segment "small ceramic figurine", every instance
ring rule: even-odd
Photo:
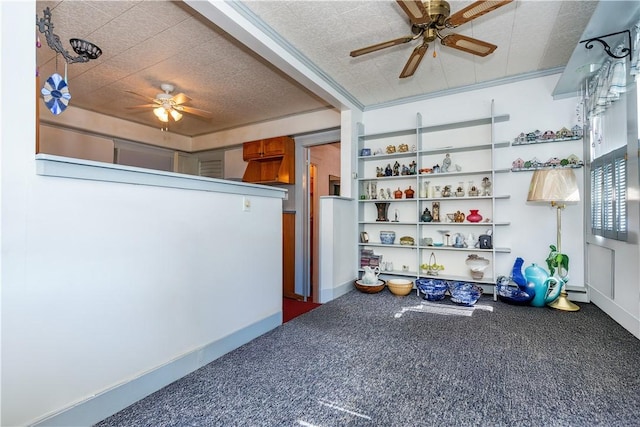
[[[483,195],[486,196],[491,196],[491,187],[492,185],[490,180],[488,177],[484,177],[482,180]]]
[[[399,176],[400,174],[400,165],[397,160],[394,164],[393,169],[393,176]]]
[[[411,175],[415,175],[416,173],[416,171],[417,165],[415,160],[411,162],[409,166],[409,174]]]
[[[450,155],[451,154],[447,153],[444,160],[441,168],[441,172],[448,172],[451,165],[451,160]]]
[[[385,169],[385,176],[392,176],[393,172],[393,171],[390,164],[388,164]]]
[[[433,202],[432,205],[432,222],[440,222],[440,203],[438,202]]]

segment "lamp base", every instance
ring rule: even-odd
[[[571,302],[568,298],[568,293],[563,289],[560,294],[558,298],[554,301],[546,305],[552,308],[565,311],[576,311],[581,310],[579,306]]]

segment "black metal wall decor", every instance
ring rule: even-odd
[[[629,30],[625,30],[623,31],[617,32],[580,41],[580,43],[585,43],[585,49],[592,49],[594,45],[593,42],[599,42],[603,47],[608,56],[618,59],[622,59],[628,56],[631,61],[632,44],[631,35]],[[627,34],[628,47],[624,47],[621,51],[622,55],[618,55],[612,52],[610,45],[601,39],[625,33]]]
[[[70,39],[70,43],[74,51],[79,56],[72,56],[62,45],[59,36],[53,33],[54,26],[51,20],[51,12],[48,6],[43,12],[44,18],[39,18],[36,14],[36,24],[40,32],[45,35],[49,47],[58,53],[62,54],[68,64],[79,62],[88,62],[89,60],[98,58],[102,53],[101,49],[92,43],[81,39],[74,38]]]

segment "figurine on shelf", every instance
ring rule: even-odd
[[[465,214],[458,210],[454,215],[454,222],[459,223],[460,223],[464,222],[465,218]]]
[[[385,169],[385,176],[392,176],[393,172],[392,168],[390,164],[387,164],[386,168]]]
[[[417,171],[416,173],[417,164],[415,160],[411,162],[409,166],[409,174],[412,175],[416,175]]]
[[[491,188],[492,184],[489,178],[488,177],[484,177],[482,180],[483,195],[486,196],[491,196]]]
[[[400,165],[397,160],[394,164],[393,169],[393,176],[399,176],[400,174]]]
[[[445,185],[442,191],[442,197],[451,197],[451,186],[449,185]]]
[[[390,199],[392,198],[392,196],[390,188],[387,188],[386,191],[386,195],[387,197],[385,198]]]
[[[402,166],[402,170],[401,173],[404,177],[404,175],[409,175],[409,167],[407,167],[407,166],[403,164]]]
[[[380,189],[380,193],[379,191],[380,196],[379,198],[383,200],[387,199],[386,194],[384,189]]]
[[[451,165],[451,160],[450,155],[448,152],[445,156],[441,169],[441,172],[449,172],[449,169]]]
[[[438,202],[432,202],[432,222],[440,222],[440,203]]]
[[[381,177],[385,176],[385,173],[383,168],[381,167],[376,167],[376,177]]]
[[[440,167],[437,163],[432,169],[433,173],[439,173],[440,171]]]

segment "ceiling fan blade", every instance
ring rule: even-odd
[[[145,104],[133,106],[126,107],[129,108],[155,108],[159,106],[157,103],[153,103],[155,104]]]
[[[441,39],[441,43],[445,46],[453,48],[483,57],[492,53],[497,47],[496,45],[459,34],[450,34]]]
[[[409,42],[417,38],[408,36],[380,43],[370,46],[352,51],[350,54],[351,57],[356,57],[386,48],[405,43]]]
[[[431,20],[421,0],[396,0],[397,2],[403,10],[409,17],[411,23],[417,25],[428,24]]]
[[[511,0],[497,0],[493,1],[477,1],[450,16],[445,22],[445,25],[450,28],[454,28],[458,26],[481,16],[513,1]]]
[[[132,94],[145,99],[146,100],[159,104],[159,102],[153,98],[131,91],[127,90],[125,92]]]
[[[191,98],[187,96],[183,93],[180,93],[176,95],[172,97],[172,98],[176,105],[177,104],[183,104],[187,102],[191,101]]]
[[[213,118],[213,113],[204,110],[191,107],[189,107],[181,105],[181,106],[174,107],[178,112],[190,114],[206,118]]]
[[[428,43],[425,42],[419,46],[414,49],[410,57],[401,73],[399,77],[404,78],[412,76],[415,72],[421,61],[427,51],[428,47]]]

